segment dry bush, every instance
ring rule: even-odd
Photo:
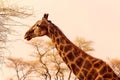
[[[94,51],[94,47],[93,49],[91,46],[93,43],[93,41],[89,41],[83,38],[81,38],[77,37],[75,40],[75,44],[79,47],[84,51],[87,52]]]
[[[13,35],[11,34],[16,31],[12,30],[10,26],[21,26],[25,25],[21,23],[13,19],[13,18],[17,18],[15,17],[20,18],[22,19],[32,15],[32,11],[31,10],[24,7],[19,7],[16,5],[15,7],[11,7],[13,6],[9,4],[9,0],[8,1],[6,5],[6,1],[2,0],[0,0],[0,63],[4,63],[4,56],[5,58],[4,54],[4,50],[7,50],[6,46],[6,42],[11,41],[9,40],[8,39],[8,35],[11,35],[9,34]]]

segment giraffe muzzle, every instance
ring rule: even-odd
[[[29,40],[27,41],[31,40],[31,37],[30,36],[24,36],[24,39]]]

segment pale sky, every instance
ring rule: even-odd
[[[31,17],[24,20],[25,21],[19,20],[19,21],[24,23],[30,26],[32,26],[37,20],[41,19],[44,13],[49,13],[49,19],[62,30],[65,34],[71,41],[75,40],[76,37],[82,37],[86,39],[86,40],[90,40],[94,42],[93,44],[93,48],[96,50],[93,53],[93,55],[102,59],[107,59],[107,57],[112,58],[116,58],[120,59],[120,36],[119,38],[120,30],[120,0],[57,0],[59,1],[55,0],[13,0],[15,1],[11,0],[11,4],[12,2],[16,4],[16,5],[25,6],[29,6],[29,7],[34,9],[34,17]],[[31,47],[30,45],[24,44],[27,42],[23,40],[23,37],[28,28],[17,27],[16,30],[17,30],[21,33],[21,37],[19,38],[23,41],[18,41],[13,43],[13,48],[10,48],[12,53],[15,53],[11,55],[16,56],[18,55],[24,58],[27,56],[23,56],[24,53],[28,53]],[[3,80],[5,79],[4,77]]]

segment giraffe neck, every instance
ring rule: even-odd
[[[57,39],[62,38],[62,37],[66,39],[68,39],[66,37],[59,28],[50,22],[49,26],[48,27],[48,35],[47,36],[51,39],[54,44],[58,43],[56,44],[60,45],[59,44]]]
[[[56,48],[60,53],[61,58],[62,57],[66,55],[64,54],[66,54],[71,51],[72,51],[72,50],[75,46],[76,48],[78,47],[74,45],[62,32],[58,27],[53,24],[52,23],[49,27],[51,28],[48,29],[48,33],[49,32],[47,36],[51,39]],[[74,46],[74,47],[73,48],[73,46]]]
[[[48,26],[50,27],[48,30],[49,34],[48,32],[49,35],[47,36],[52,39],[52,41],[54,44],[60,55],[63,59],[63,60],[67,65],[73,72],[76,76],[80,70],[79,69],[79,68],[84,61],[86,59],[83,59],[89,56],[83,51],[72,43],[62,32],[58,27],[52,24],[53,25]],[[82,61],[76,61],[81,57],[83,58],[79,59]],[[75,65],[77,62],[78,66],[78,67]]]

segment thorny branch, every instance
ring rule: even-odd
[[[44,73],[46,80],[48,75],[49,79],[50,80],[51,80],[51,76],[49,72],[49,70],[47,66],[42,60],[42,59],[47,52],[51,50],[51,49],[46,50],[42,55],[40,51],[39,50],[39,49],[37,45],[34,47],[36,47],[39,57],[39,59],[40,63],[44,66],[42,66],[46,71],[45,75]]]

